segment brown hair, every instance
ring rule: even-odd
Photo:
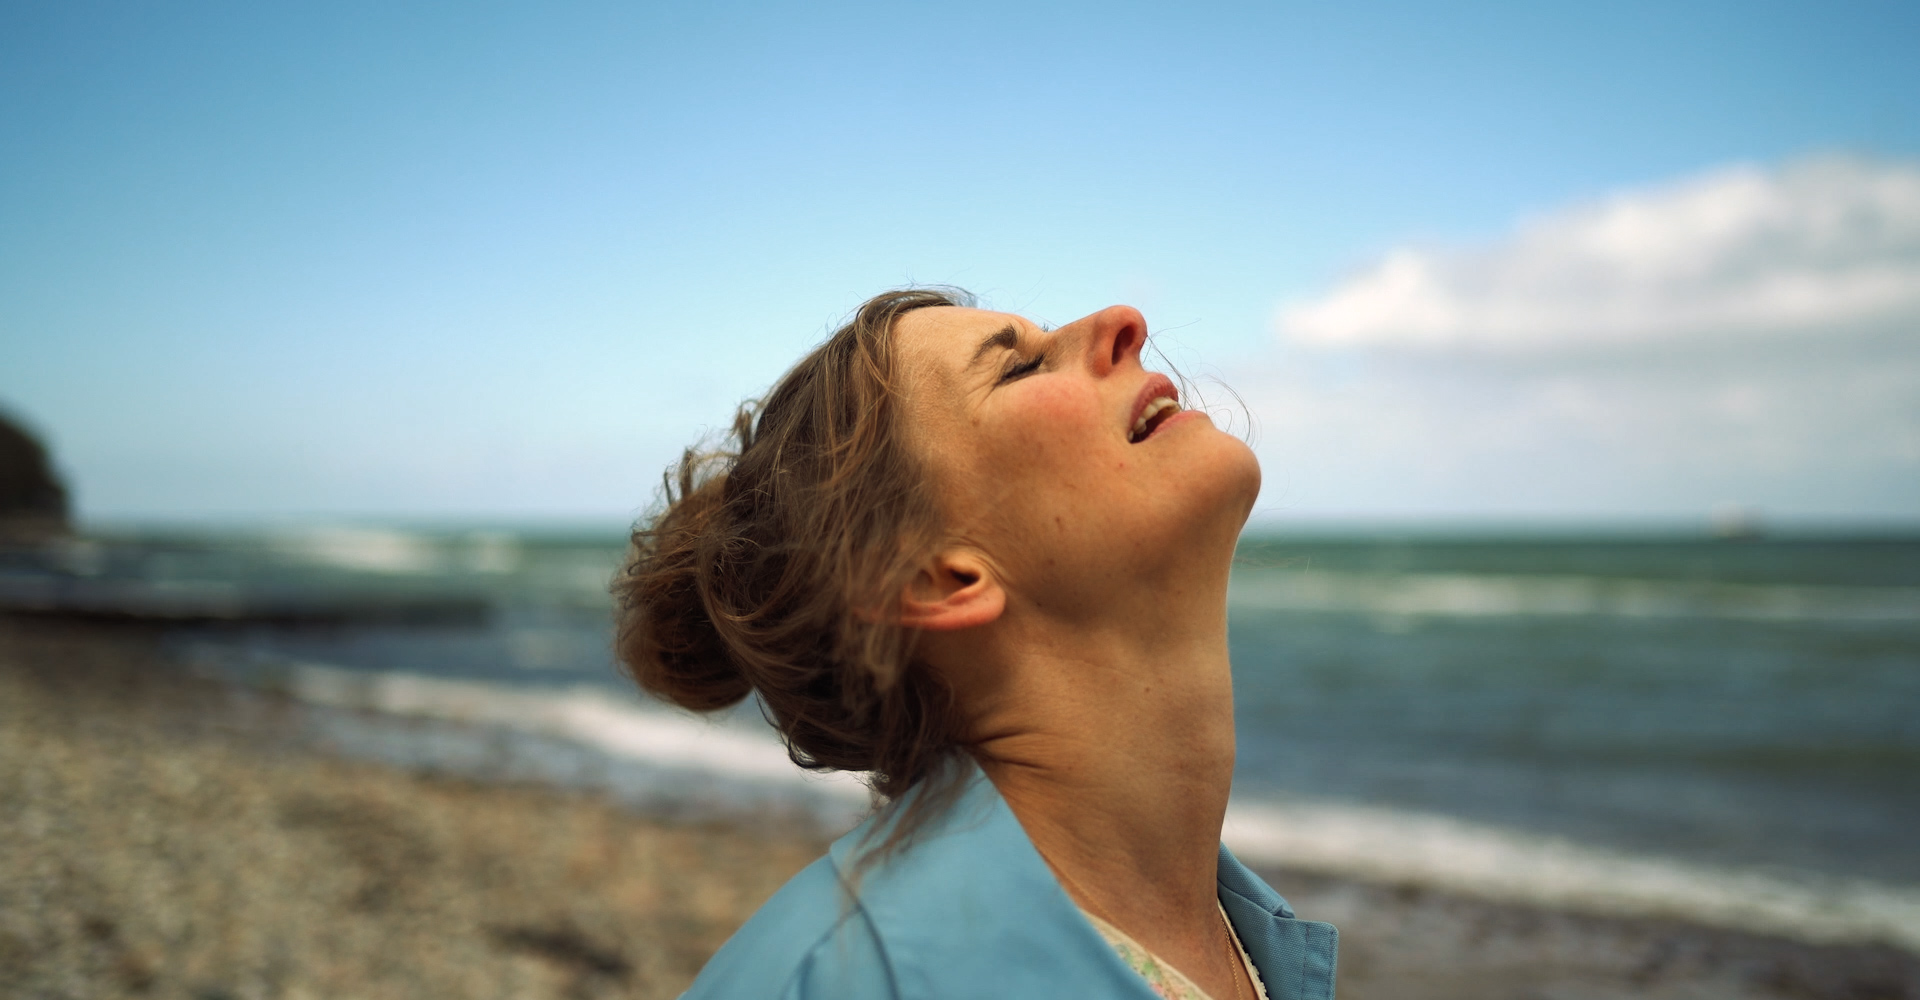
[[[867,772],[872,789],[889,800],[944,770],[961,752],[962,733],[950,689],[935,672],[913,661],[913,633],[889,621],[889,611],[940,540],[938,517],[923,468],[904,440],[893,328],[899,317],[917,308],[973,304],[959,290],[909,289],[877,295],[783,377],[764,400],[741,406],[726,447],[688,451],[664,476],[662,504],[633,530],[629,558],[613,584],[618,610],[617,655],[643,690],[688,709],[705,712],[734,705],[756,691],[795,763],[806,769]],[[928,787],[896,825],[903,833],[947,796]]]

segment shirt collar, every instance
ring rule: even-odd
[[[1151,998],[1155,995],[1098,934],[1061,887],[992,783],[968,760],[961,791],[949,807],[929,818],[905,845],[875,863],[862,866],[860,860],[883,843],[906,800],[872,818],[834,843],[829,856],[882,942],[900,996],[1002,997],[1081,995]],[[1222,846],[1217,869],[1220,900],[1274,1000],[1332,1000],[1338,933],[1330,924],[1298,920],[1284,899]]]

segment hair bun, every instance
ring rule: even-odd
[[[726,474],[712,466],[730,464],[731,454],[699,453],[689,449],[667,477],[666,507],[633,534],[627,563],[613,584],[618,614],[616,654],[631,676],[644,691],[692,711],[711,711],[733,705],[751,693],[752,685],[730,655],[709,614],[701,584],[726,530],[723,512]]]
[[[756,694],[796,764],[806,769],[864,772],[878,794],[895,798],[961,752],[964,721],[943,677],[913,660],[916,633],[876,611],[898,597],[944,537],[927,471],[905,434],[893,331],[896,320],[915,309],[967,304],[965,294],[938,289],[906,289],[875,296],[781,378],[763,399],[739,409],[725,443],[716,449],[688,450],[668,473],[661,505],[634,530],[628,562],[611,586],[618,602],[617,656],[644,691],[687,709],[712,712]]]

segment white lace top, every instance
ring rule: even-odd
[[[1141,975],[1157,995],[1165,1000],[1214,1000],[1169,963],[1160,959],[1116,927],[1082,909],[1082,913],[1090,923],[1115,950],[1124,963]],[[1257,970],[1222,907],[1220,916],[1228,928],[1258,1000],[1270,1000]]]

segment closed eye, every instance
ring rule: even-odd
[[[1004,370],[996,384],[1002,385],[1015,381],[1040,369],[1046,360],[1046,356],[1043,352],[1027,360],[1013,364]]]

